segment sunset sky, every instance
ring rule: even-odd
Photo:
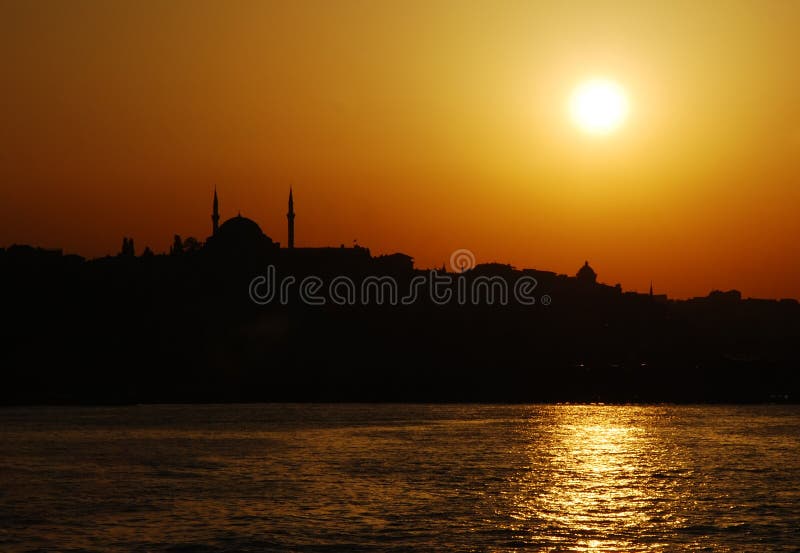
[[[0,246],[28,243],[93,257],[118,252],[123,236],[134,236],[138,249],[167,250],[175,233],[205,239],[210,233],[211,194],[217,186],[223,220],[239,212],[257,221],[273,240],[286,244],[286,202],[290,184],[294,188],[297,246],[351,245],[354,239],[377,254],[402,251],[415,257],[417,267],[441,266],[455,249],[468,248],[480,262],[494,261],[573,274],[588,259],[603,282],[645,292],[652,280],[657,291],[675,297],[705,295],[712,289],[740,289],[745,297],[800,297],[800,2],[554,2],[224,1],[6,0],[0,3]],[[572,90],[591,78],[609,78],[626,90],[629,116],[616,131],[601,136],[584,133],[569,116]]]

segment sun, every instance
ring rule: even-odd
[[[579,128],[585,132],[594,135],[607,135],[618,129],[626,120],[629,110],[629,105],[626,91],[614,81],[598,78],[583,82],[573,91],[569,104],[570,115]]]

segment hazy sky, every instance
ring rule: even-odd
[[[0,0],[0,246],[26,242],[92,256],[118,252],[122,236],[134,236],[138,249],[167,250],[175,233],[205,239],[210,233],[211,197],[217,185],[223,219],[241,213],[256,220],[274,240],[286,244],[286,202],[290,183],[295,189],[297,246],[352,244],[354,238],[377,254],[402,251],[414,256],[418,267],[440,266],[456,248],[472,249],[479,262],[497,261],[572,274],[588,259],[604,282],[644,292],[653,280],[656,290],[677,297],[704,295],[712,288],[739,288],[745,296],[800,297],[800,2],[548,2],[230,1]],[[567,102],[572,89],[594,75],[613,79],[627,89],[632,109],[624,127],[607,137],[586,136],[568,119]]]

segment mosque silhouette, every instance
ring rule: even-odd
[[[373,257],[368,248],[360,246],[356,243],[351,246],[341,245],[337,247],[295,247],[295,216],[293,191],[290,187],[288,202],[287,219],[287,244],[285,248],[264,233],[259,224],[239,213],[220,224],[220,203],[216,188],[213,197],[211,220],[212,224],[212,232],[203,246],[204,253],[227,260],[249,260],[260,259],[307,270],[317,269],[321,272],[328,273],[336,269],[344,271],[366,270],[371,266],[382,268],[390,268],[396,272],[413,272],[413,258],[403,253],[394,253]]]

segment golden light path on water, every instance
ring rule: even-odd
[[[675,466],[658,437],[642,425],[631,407],[623,417],[617,409],[588,406],[565,406],[550,413],[555,419],[550,427],[544,428],[536,421],[532,422],[529,471],[514,481],[509,516],[514,522],[508,526],[527,541],[552,543],[560,538],[570,551],[606,551],[643,550],[642,530],[656,521],[664,531],[664,526],[678,526],[684,521],[677,513],[659,512],[658,502],[676,500],[673,490],[665,490],[659,479],[649,478],[657,466],[664,467],[666,463],[672,471],[685,472],[684,468]],[[647,549],[661,550],[665,544],[653,542]]]

